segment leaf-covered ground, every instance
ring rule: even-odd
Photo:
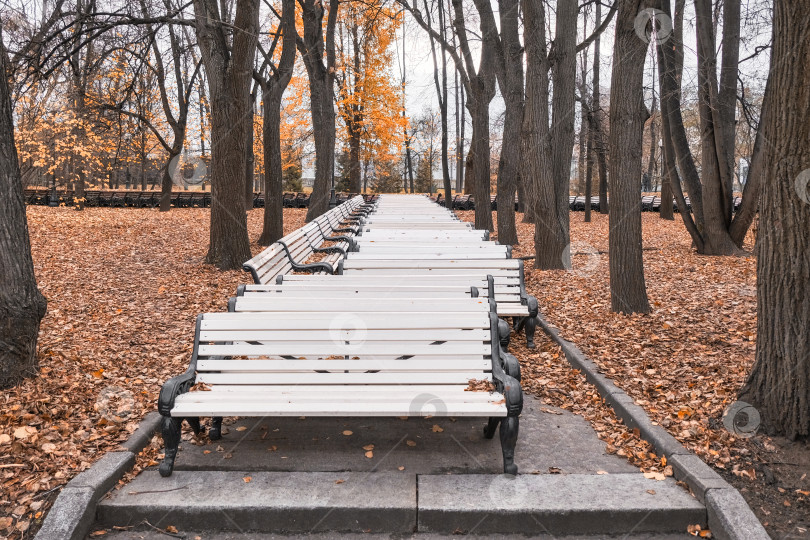
[[[533,261],[526,261],[527,288],[537,297],[542,314],[567,339],[573,342],[646,411],[652,420],[663,426],[678,440],[712,466],[740,490],[773,537],[810,538],[810,446],[806,445],[760,435],[750,438],[736,436],[722,423],[724,411],[733,403],[754,361],[756,333],[756,257],[712,257],[697,255],[681,221],[663,221],[654,213],[642,213],[646,286],[652,309],[651,314],[627,316],[611,313],[608,259],[608,216],[594,213],[591,223],[583,223],[584,212],[572,212],[571,217],[572,271],[533,271]],[[660,469],[661,462],[651,458],[648,446],[621,424],[579,372],[571,369],[558,347],[545,338],[535,351],[519,348],[526,387],[551,403],[586,416],[607,445],[608,451],[616,451],[647,470]],[[533,225],[518,223],[519,243],[513,257],[534,255]],[[745,248],[752,251],[754,237],[750,233]],[[462,212],[463,219],[474,221],[473,212]]]
[[[208,243],[208,209],[182,209],[163,214],[153,210],[91,208],[79,213],[67,208],[28,207],[28,216],[38,282],[49,303],[39,342],[40,375],[0,395],[0,537],[28,537],[37,528],[62,485],[128,437],[146,412],[154,410],[161,382],[186,369],[192,345],[194,318],[200,312],[226,310],[226,301],[249,276],[241,271],[222,272],[202,263]],[[808,525],[810,479],[800,473],[808,468],[807,448],[760,436],[746,440],[727,433],[720,419],[743,381],[753,359],[756,324],[755,260],[700,257],[694,254],[680,222],[662,222],[653,214],[644,214],[646,279],[654,309],[651,315],[626,317],[610,313],[607,262],[607,217],[595,215],[593,224],[581,224],[582,213],[571,214],[575,271],[529,271],[526,276],[546,318],[596,362],[680,441],[721,470],[740,488],[773,535],[802,537]],[[523,364],[525,387],[550,403],[586,416],[611,450],[653,474],[670,474],[665,462],[650,453],[649,446],[619,423],[591,386],[564,361],[559,349],[538,331],[538,348],[529,352],[518,337],[511,346]],[[531,226],[520,225],[521,243],[514,256],[532,254]],[[285,230],[303,225],[304,210],[286,210]],[[259,237],[261,209],[248,212],[251,239]],[[157,452],[152,447],[138,462],[145,465]]]

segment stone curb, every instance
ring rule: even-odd
[[[587,381],[593,384],[603,398],[614,410],[617,416],[629,427],[639,429],[640,435],[653,446],[657,454],[666,456],[668,463],[672,465],[675,478],[686,483],[700,502],[706,505],[709,528],[715,537],[721,540],[767,540],[771,538],[738,491],[709,466],[683,446],[662,427],[652,422],[643,408],[635,404],[633,399],[614,384],[612,380],[600,372],[600,368],[575,345],[560,336],[558,330],[538,314],[538,323],[547,335],[561,347],[569,364],[583,373]]]
[[[120,479],[135,463],[135,455],[148,445],[152,436],[160,424],[160,415],[156,412],[151,412],[144,417],[138,428],[122,446],[126,450],[110,452],[104,455],[88,469],[80,473],[64,486],[36,536],[35,540],[80,540],[86,537],[95,521],[97,503]]]

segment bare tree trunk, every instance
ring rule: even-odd
[[[638,180],[641,175],[643,129],[647,114],[643,99],[643,71],[647,44],[636,35],[633,22],[636,16],[646,4],[647,0],[627,0],[620,5],[617,17],[613,69],[611,83],[609,151],[611,156],[610,173],[611,210],[609,217],[609,256],[611,300],[612,311],[623,313],[648,313],[650,309],[645,286],[642,249],[641,211],[639,200]]]
[[[523,0],[524,24],[524,41],[526,53],[526,98],[521,133],[522,177],[527,200],[525,219],[535,223],[535,248],[537,255],[534,268],[548,268],[549,263],[539,248],[552,242],[544,236],[559,229],[553,225],[555,214],[553,188],[549,175],[551,161],[549,140],[548,105],[549,89],[548,66],[545,31],[545,11],[542,3],[529,0]]]
[[[643,190],[649,192],[653,191],[652,183],[657,167],[657,161],[656,152],[658,140],[657,127],[657,101],[655,96],[653,96],[650,123],[650,150],[646,174],[647,183],[643,186]]]
[[[807,233],[810,229],[810,142],[807,136],[810,126],[810,71],[807,60],[810,55],[810,42],[806,38],[810,29],[810,4],[804,0],[775,0],[774,9],[770,91],[773,98],[766,117],[768,139],[779,152],[779,159],[768,163],[762,194],[757,246],[758,315],[756,361],[740,396],[758,409],[767,431],[785,436],[790,439],[807,438],[810,434],[810,297],[810,239]]]
[[[730,212],[731,193],[729,187],[730,172],[727,167],[722,131],[723,131],[722,118],[714,109],[720,105],[716,96],[716,74],[715,41],[713,33],[713,13],[710,3],[704,1],[695,3],[696,17],[698,61],[698,100],[701,130],[701,178],[703,187],[704,235],[704,253],[714,255],[730,255],[742,253],[732,240],[728,232],[731,217]],[[729,44],[724,42],[723,49]]]
[[[601,58],[600,51],[600,36],[598,35],[594,42],[593,90],[591,109],[593,113],[593,121],[591,133],[591,137],[597,160],[599,179],[599,209],[601,214],[608,214],[609,208],[607,193],[608,177],[605,140],[602,118],[600,79]],[[596,1],[595,14],[595,28],[601,24],[601,3]]]
[[[14,138],[14,130],[10,92],[7,77],[0,78],[0,274],[2,281],[0,288],[0,389],[9,388],[27,377],[36,376],[38,368],[37,341],[40,323],[46,312],[46,300],[37,287],[29,239],[23,190]],[[0,73],[10,73],[2,33],[0,28]]]
[[[536,226],[535,240],[537,257],[536,263],[540,269],[571,269],[569,226],[569,190],[574,141],[574,115],[570,113],[574,108],[576,77],[576,52],[577,0],[561,0],[557,6],[552,75],[554,90],[552,100],[552,123],[548,134],[551,159],[551,176],[543,178],[552,185],[541,187],[537,194],[547,199],[544,206],[551,210],[548,216],[535,212]]]
[[[764,142],[771,139],[763,133],[768,125],[767,121],[769,105],[773,94],[769,90],[771,78],[769,77],[766,86],[759,124],[757,128],[747,180],[743,192],[741,205],[733,220],[729,231],[732,239],[736,245],[742,248],[747,232],[759,208],[759,201],[766,168],[773,158],[774,146]]]
[[[500,243],[514,245],[518,243],[514,203],[520,167],[520,145],[512,143],[520,138],[521,125],[523,121],[524,105],[523,50],[519,37],[519,0],[504,0],[499,3],[501,39],[497,72],[501,93],[504,97],[505,107],[505,117],[503,129],[503,141],[498,171],[497,206],[498,239]]]
[[[283,175],[280,134],[280,115],[282,88],[280,92],[271,90],[266,92],[263,88],[263,145],[265,169],[264,182],[264,190],[265,204],[262,234],[258,241],[259,245],[269,245],[283,237],[283,208],[282,204],[283,190]]]
[[[335,46],[334,34],[339,4],[338,0],[330,1],[325,37],[323,21],[325,10],[322,2],[314,0],[304,0],[301,4],[304,36],[297,39],[297,45],[303,59],[309,78],[311,109],[316,158],[316,167],[314,183],[306,218],[308,222],[322,214],[328,209],[330,190],[334,181],[335,112],[334,106]],[[326,64],[323,57],[326,52]]]
[[[673,198],[672,183],[677,181],[680,186],[680,179],[677,172],[674,159],[671,139],[667,123],[662,110],[661,118],[662,122],[661,131],[662,143],[661,154],[662,152],[661,185],[661,201],[659,209],[659,218],[667,220],[674,220]]]
[[[212,200],[210,223],[210,242],[206,261],[223,269],[238,269],[251,255],[248,236],[244,203],[247,125],[244,119],[253,112],[247,106],[257,41],[259,4],[257,0],[243,0],[238,3],[233,25],[235,29],[231,51],[226,47],[225,26],[219,15],[219,6],[215,0],[194,0],[197,35],[207,73],[211,103],[211,133],[212,159],[211,168]]]
[[[253,91],[249,94],[247,106],[248,115],[245,119],[246,124],[246,134],[245,179],[245,211],[253,210],[254,198],[254,182],[255,166],[254,168],[255,159],[253,150],[254,132],[254,117],[255,113],[256,91],[259,85],[254,85]]]

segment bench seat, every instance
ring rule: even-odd
[[[160,473],[165,476],[171,475],[179,446],[181,424],[185,419],[198,434],[202,429],[199,416],[212,416],[209,434],[212,440],[220,439],[222,416],[472,416],[488,418],[483,434],[491,439],[499,425],[505,472],[515,475],[514,452],[522,403],[519,366],[515,358],[500,347],[499,338],[502,326],[487,299],[463,298],[452,302],[453,311],[427,311],[401,312],[407,301],[394,301],[387,312],[346,311],[345,305],[333,304],[342,310],[325,312],[319,299],[302,299],[297,312],[221,313],[199,315],[197,320],[194,349],[188,370],[164,383],[158,404],[166,450]],[[470,381],[489,381],[495,390],[472,390]],[[198,382],[208,388],[189,391]]]

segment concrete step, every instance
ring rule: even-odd
[[[589,535],[664,533],[685,533],[690,524],[706,525],[706,508],[670,479],[660,482],[646,479],[639,473],[595,475],[520,475],[516,477],[484,474],[452,475],[420,475],[404,472],[285,472],[177,471],[168,479],[160,478],[156,471],[148,470],[101,502],[98,508],[98,525],[102,527],[136,526],[144,523],[163,529],[170,525],[182,530],[195,530],[279,533],[353,532],[362,533],[433,533]]]

